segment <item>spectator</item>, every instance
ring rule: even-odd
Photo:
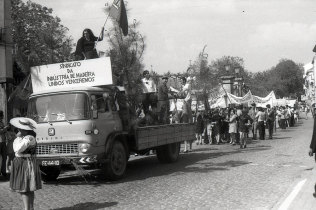
[[[258,113],[256,114],[256,118],[258,122],[259,138],[261,140],[265,140],[265,125],[266,117],[266,113],[264,112],[262,107],[258,107]]]
[[[236,140],[237,126],[237,118],[236,111],[233,109],[230,110],[229,127],[230,143],[230,144],[234,145],[236,144]]]
[[[5,135],[9,126],[4,126],[3,120],[4,116],[4,114],[2,110],[0,110],[0,148],[1,164],[1,168],[0,173],[1,171],[2,176],[7,177],[6,168],[7,151],[6,142],[6,137]]]
[[[222,142],[228,142],[229,138],[229,118],[228,114],[225,109],[222,109],[220,113],[220,115],[222,118],[223,119],[221,125],[220,132],[220,136],[222,137],[220,137]]]
[[[211,144],[212,142],[212,128],[213,126],[211,120],[211,112],[209,112],[206,118],[207,132],[208,141],[210,141],[207,143]]]
[[[219,115],[219,111],[217,110],[215,110],[212,117],[213,129],[213,133],[215,137],[216,141],[217,146],[220,142],[220,130],[222,121],[222,117]]]
[[[7,133],[6,131],[7,148],[7,153],[6,168],[6,172],[9,173],[11,172],[10,168],[12,165],[12,161],[14,157],[13,144],[13,142],[16,137],[16,133],[11,125],[8,129]]]
[[[202,134],[204,131],[204,122],[201,114],[198,114],[195,127],[195,133],[197,142],[195,143],[198,145],[200,144],[201,145],[203,144],[202,139]]]
[[[251,108],[248,114],[249,114],[249,115],[252,119],[253,120],[252,127],[252,131],[253,137],[252,135],[253,140],[256,140],[257,138],[257,125],[258,123],[256,117],[257,112],[256,108],[256,104],[254,103],[252,103],[251,106]]]
[[[285,110],[283,106],[280,108],[280,125],[281,129],[286,129],[286,124],[285,115],[285,113],[286,115]]]
[[[306,105],[304,110],[305,112],[306,117],[305,117],[307,121],[308,118],[308,114],[310,111],[309,107],[310,106]]]
[[[34,191],[42,188],[40,169],[35,156],[36,148],[36,134],[34,131],[36,128],[36,122],[28,118],[21,117],[17,118],[10,119],[10,124],[17,128],[19,130],[18,137],[14,140],[13,144],[13,148],[15,153],[15,157],[13,161],[10,179],[10,188],[14,191],[20,193],[22,198],[25,209],[34,209]]]
[[[246,148],[247,142],[247,134],[252,123],[252,119],[248,114],[248,112],[246,108],[245,109],[244,108],[240,117],[239,115],[239,123],[240,141],[240,148]],[[260,133],[260,130],[259,131]]]
[[[272,139],[273,131],[274,127],[275,115],[274,109],[271,109],[271,105],[269,103],[267,106],[266,104],[267,110],[267,122],[266,122],[268,127],[269,135],[269,139]]]

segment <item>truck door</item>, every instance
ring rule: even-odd
[[[95,122],[95,128],[99,129],[98,139],[100,143],[98,144],[100,145],[104,145],[108,135],[114,131],[120,129],[118,124],[117,123],[117,118],[116,114],[112,112],[110,101],[109,99],[104,97],[105,96],[101,93],[91,94],[91,106],[93,114],[92,115]]]

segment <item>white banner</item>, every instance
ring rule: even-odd
[[[53,64],[46,65],[33,67],[31,69],[31,75],[32,81],[33,93],[39,92],[45,90],[65,89],[69,88],[70,89],[74,87],[87,87],[105,85],[109,85],[113,84],[112,77],[111,63],[109,57],[104,57],[102,58],[85,60],[69,62]]]

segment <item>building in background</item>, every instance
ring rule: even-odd
[[[301,97],[301,100],[306,102],[307,104],[312,105],[314,102],[315,104],[315,81],[314,64],[310,63],[304,65],[304,74],[303,76],[305,81],[304,88],[305,93],[303,97]]]

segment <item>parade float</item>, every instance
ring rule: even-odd
[[[29,99],[28,110],[28,116],[38,123],[36,131],[37,135],[37,156],[43,172],[43,179],[47,181],[56,179],[60,175],[62,165],[73,164],[94,165],[103,169],[105,178],[116,180],[122,178],[125,172],[130,153],[144,154],[151,150],[155,150],[158,160],[166,164],[178,160],[181,142],[194,139],[194,126],[187,123],[145,126],[140,127],[132,123],[131,119],[136,117],[130,115],[129,108],[126,100],[124,88],[113,85],[110,57],[104,57],[95,59],[85,60],[32,67],[31,73],[33,92]]]

